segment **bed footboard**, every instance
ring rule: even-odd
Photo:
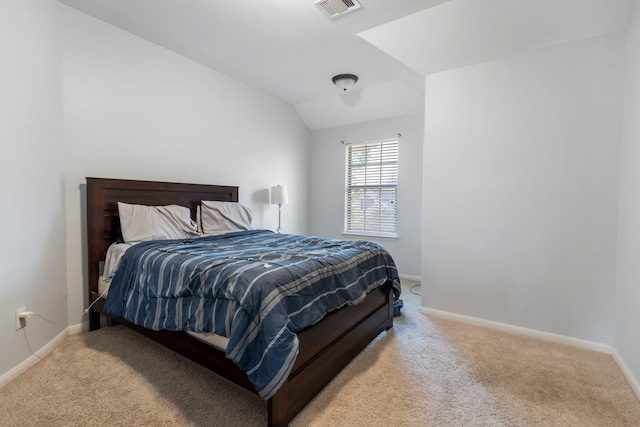
[[[391,294],[391,285],[387,283],[379,288],[373,290],[362,303],[341,309],[329,315],[318,324],[298,334],[300,341],[300,352],[288,380],[269,401],[269,425],[273,427],[286,426],[328,383],[376,337],[383,331],[393,327],[393,298]]]
[[[329,315],[319,323],[299,333],[300,351],[289,378],[272,398],[268,400],[268,414],[269,426],[274,427],[286,426],[328,383],[376,337],[383,331],[393,327],[393,300],[390,284],[385,284],[369,293],[366,299],[358,305],[345,307]],[[256,392],[246,375],[231,360],[226,358],[223,352],[183,332],[157,331],[146,329],[121,319],[114,319],[233,382],[254,393]],[[101,300],[95,307],[99,311],[103,305]]]

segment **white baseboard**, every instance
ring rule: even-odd
[[[404,279],[417,282],[421,282],[421,277],[419,276],[407,275],[403,274],[399,274],[399,276],[401,280]]]
[[[622,372],[626,379],[639,400],[640,400],[640,384],[624,361],[621,356],[615,348],[612,348],[611,354],[613,358]]]
[[[462,322],[522,335],[528,336],[544,340],[596,351],[609,354],[612,354],[612,347],[609,345],[570,337],[511,325],[468,316],[422,307],[419,309],[423,314],[432,315]]]
[[[89,321],[79,323],[70,326],[66,329],[68,330],[70,335],[78,334],[80,333],[89,331],[88,322]]]
[[[17,366],[0,376],[0,389],[4,386],[36,364],[45,356],[51,352],[55,347],[61,343],[63,339],[69,335],[76,334],[84,331],[83,325],[81,322],[80,324],[69,326],[28,358]]]

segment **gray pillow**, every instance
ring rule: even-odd
[[[177,205],[157,206],[151,206],[123,203],[118,201],[118,207],[123,238],[126,243],[132,243],[150,240],[160,240],[189,238],[198,236],[196,225],[191,218],[189,209],[185,207]]]
[[[251,210],[242,204],[233,202],[207,201],[201,201],[201,228],[204,235],[217,235],[234,231],[240,231],[253,229],[251,224],[252,220]]]

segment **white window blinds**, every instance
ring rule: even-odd
[[[347,174],[346,178],[345,213],[345,233],[389,237],[397,237],[397,198],[398,164],[398,140],[394,139],[346,145],[346,166]]]

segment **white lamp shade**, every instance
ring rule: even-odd
[[[287,187],[278,185],[271,187],[271,204],[284,204],[288,203],[288,198]]]

